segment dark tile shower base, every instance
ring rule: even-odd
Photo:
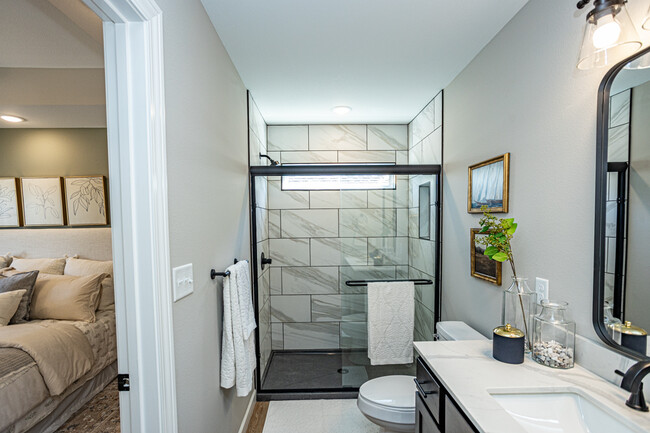
[[[322,391],[356,391],[365,381],[378,377],[397,374],[410,375],[415,375],[415,364],[371,366],[365,350],[335,350],[331,351],[273,351],[268,365],[266,375],[262,384],[262,392],[269,391],[317,392]]]

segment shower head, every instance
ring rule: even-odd
[[[281,164],[278,161],[274,160],[270,157],[268,155],[262,154],[260,152],[259,157],[262,158],[267,158],[270,162],[272,166],[277,166]]]

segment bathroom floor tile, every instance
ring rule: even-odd
[[[355,399],[347,400],[324,400],[274,401],[270,402],[263,433],[342,433],[378,433],[383,431],[380,427],[367,420],[357,408]]]

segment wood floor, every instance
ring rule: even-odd
[[[268,411],[269,406],[269,402],[256,402],[250,421],[248,426],[247,433],[262,433]]]

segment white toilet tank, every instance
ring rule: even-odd
[[[472,328],[464,322],[460,321],[443,321],[437,323],[437,328],[439,340],[444,341],[469,340],[487,340],[487,338]]]

